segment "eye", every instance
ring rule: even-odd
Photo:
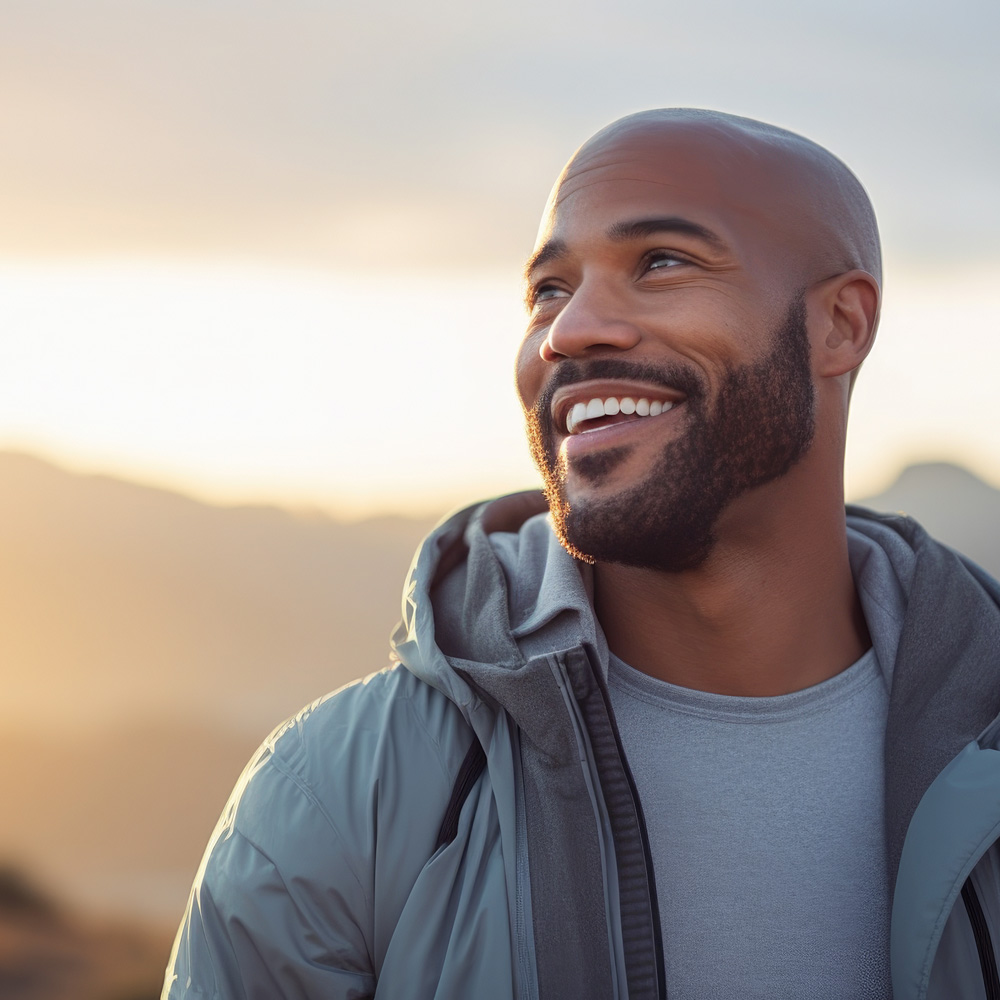
[[[645,255],[644,260],[644,272],[667,269],[673,267],[689,263],[687,259],[676,252],[665,250],[654,250]]]
[[[552,283],[544,283],[532,290],[530,301],[532,306],[534,307],[545,301],[559,298],[568,297],[569,293],[568,291]]]

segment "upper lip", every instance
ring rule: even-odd
[[[676,405],[686,399],[686,395],[679,390],[649,383],[624,380],[605,379],[583,381],[566,385],[557,390],[553,396],[550,411],[556,427],[565,432],[568,413],[577,402],[586,403],[595,398],[604,400],[610,398],[622,399],[631,398],[637,401],[642,397],[651,401],[669,402]]]

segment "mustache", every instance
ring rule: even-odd
[[[552,374],[533,407],[534,415],[543,425],[551,421],[551,405],[555,393],[565,386],[588,380],[617,379],[642,382],[672,390],[679,390],[685,394],[688,404],[695,406],[705,398],[707,391],[704,378],[693,366],[677,362],[659,365],[614,358],[584,360],[568,360],[561,363]]]

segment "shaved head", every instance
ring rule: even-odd
[[[630,115],[601,130],[576,151],[553,187],[526,272],[527,330],[518,358],[518,386],[536,462],[542,470],[557,531],[569,550],[604,563],[679,572],[703,564],[717,545],[720,520],[735,508],[752,512],[762,489],[793,494],[841,477],[850,388],[875,334],[881,279],[881,256],[875,215],[861,183],[839,159],[808,139],[769,124],[717,112],[668,108]]]
[[[706,182],[717,185],[720,198],[737,202],[773,233],[778,257],[783,257],[799,289],[851,269],[865,270],[881,285],[881,252],[876,218],[866,191],[847,166],[827,150],[803,136],[763,122],[709,110],[679,108],[651,110],[629,115],[605,127],[580,147],[562,173],[550,197],[548,214],[593,171],[612,158],[633,155],[647,157],[658,149],[667,157],[684,147],[695,154],[706,172]]]

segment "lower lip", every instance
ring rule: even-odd
[[[675,416],[683,404],[675,404],[672,408],[656,416],[642,417],[609,425],[596,430],[581,433],[564,437],[562,447],[568,457],[594,450],[628,443],[629,438],[643,435],[644,431],[667,427],[675,422]]]

